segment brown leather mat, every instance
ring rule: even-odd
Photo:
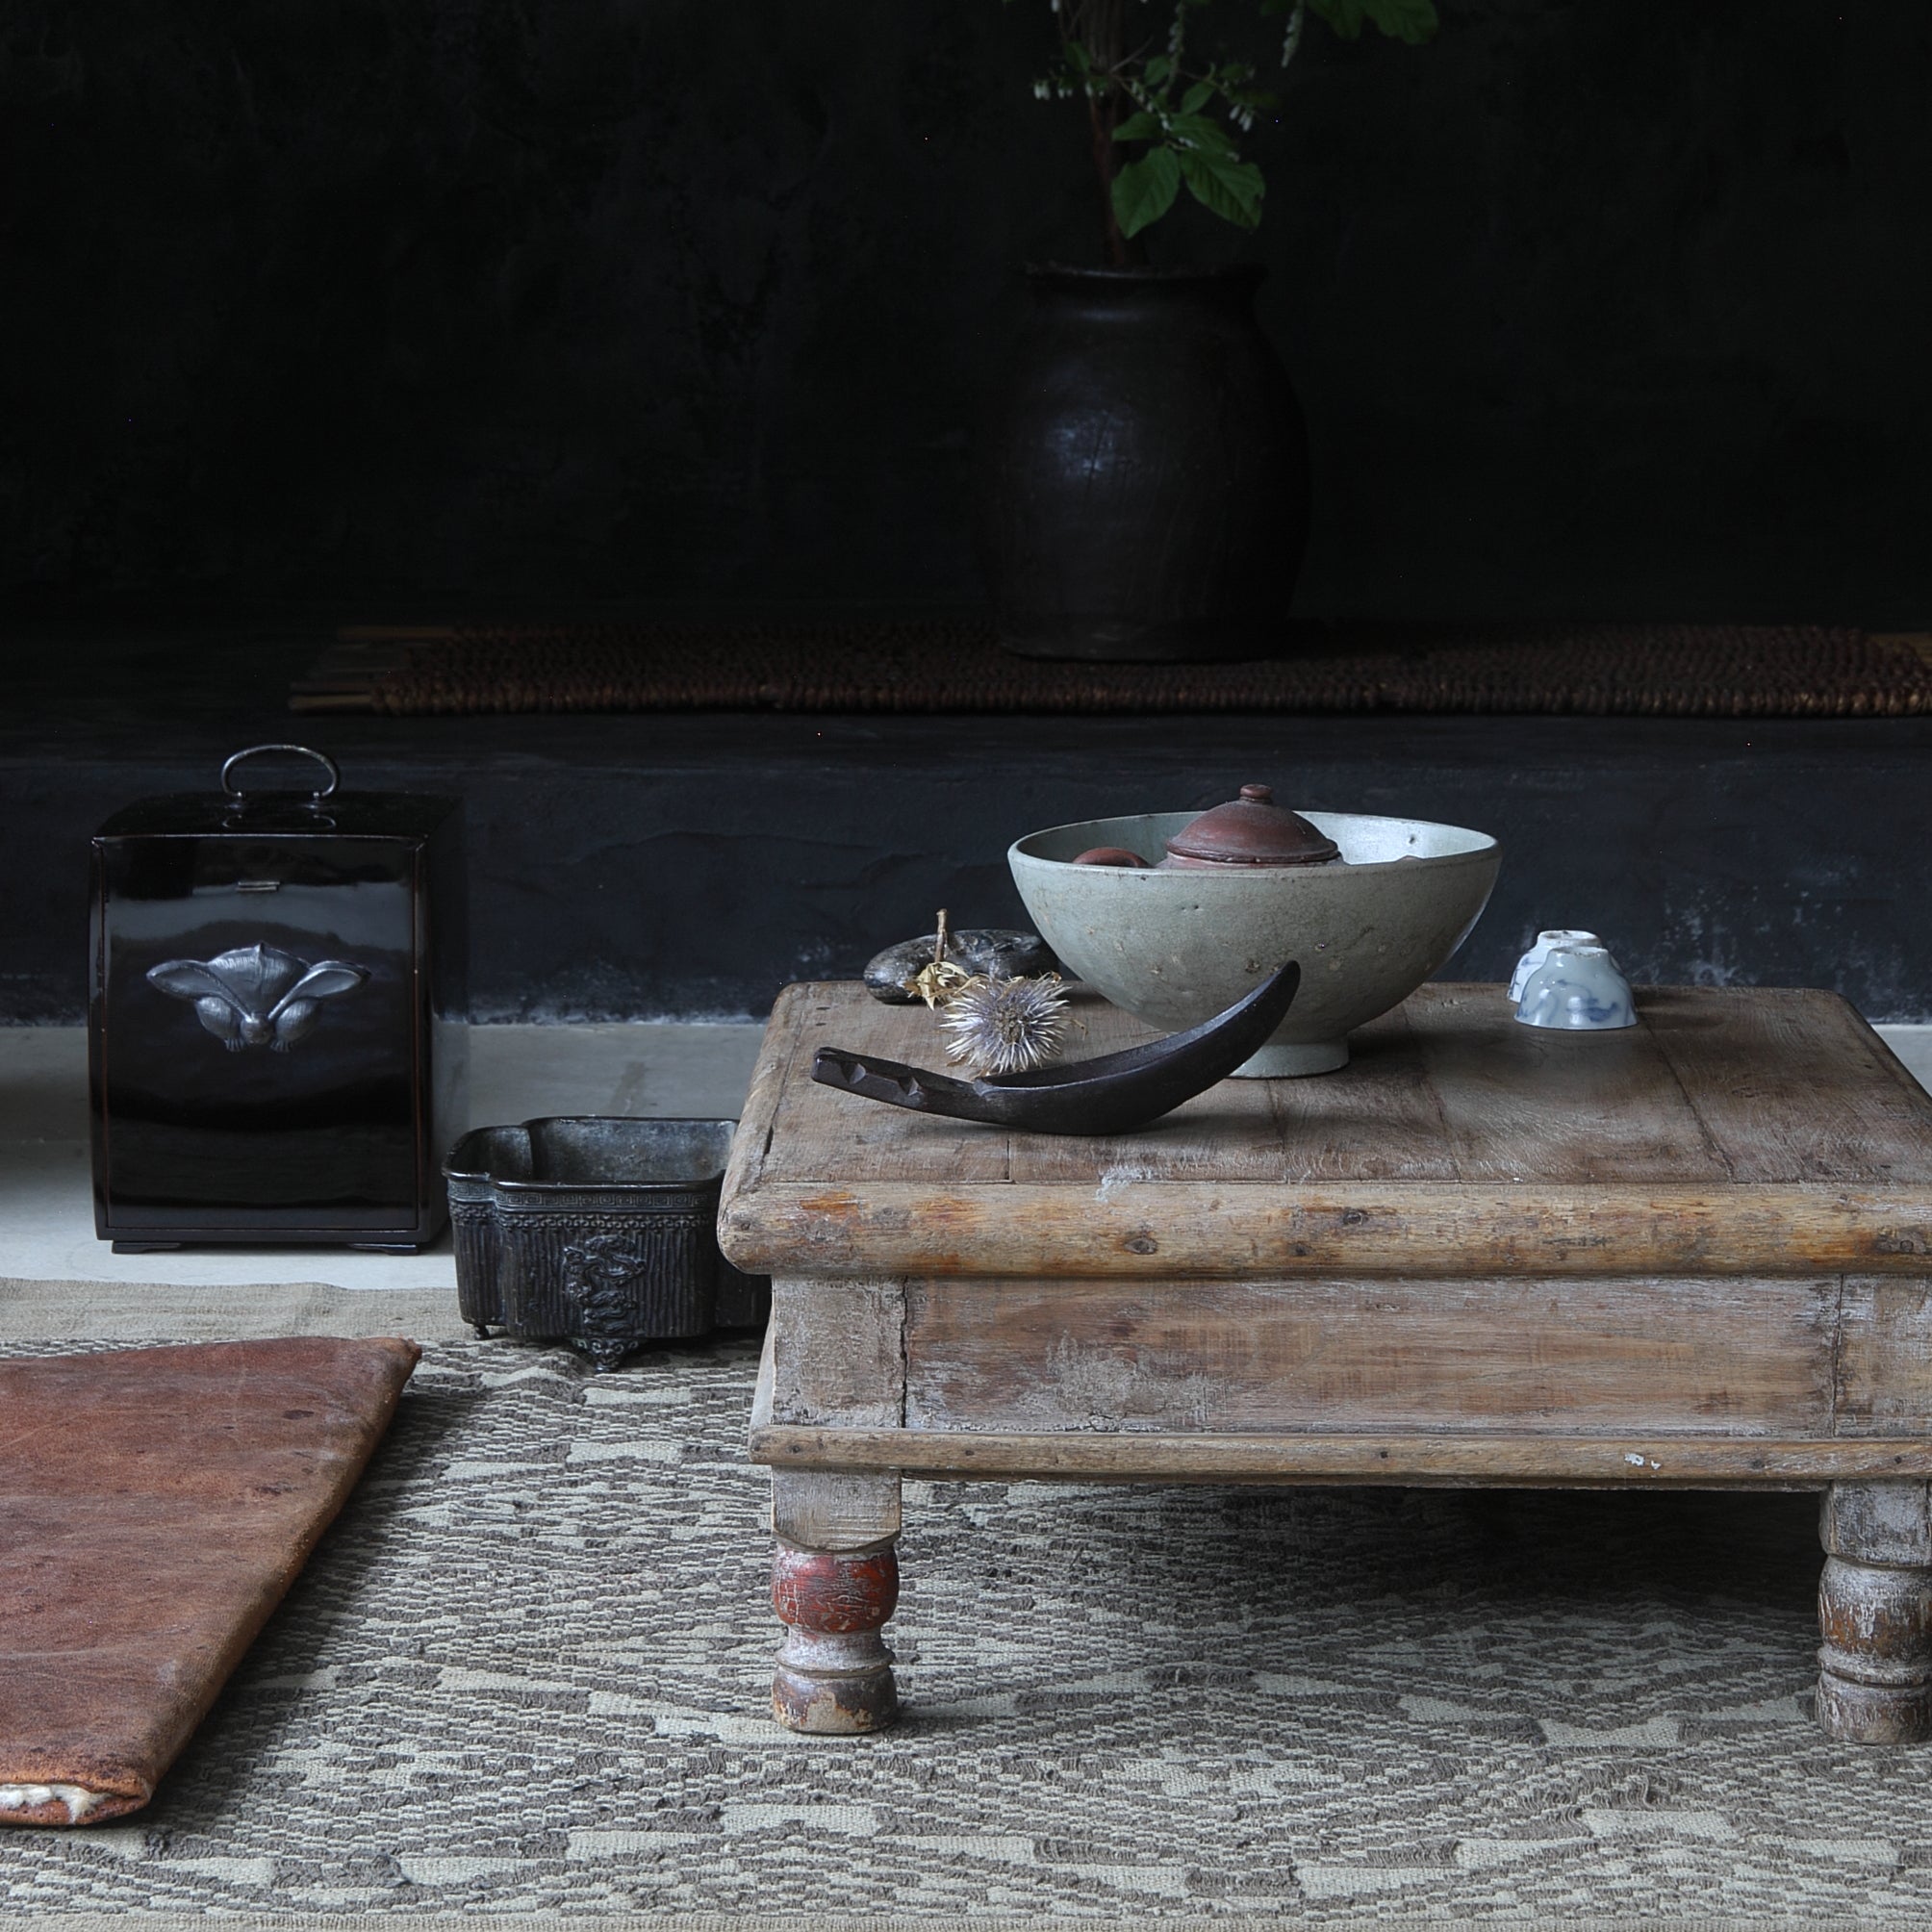
[[[142,1806],[348,1495],[390,1422],[420,1350],[410,1340],[298,1337],[93,1353],[0,1362],[0,1824],[55,1825],[102,1822]]]
[[[1709,717],[1899,717],[1932,713],[1932,638],[1817,626],[1626,624],[1454,627],[1291,624],[1289,655],[1258,662],[1181,666],[1084,664],[1024,659],[1000,649],[989,624],[964,621],[809,625],[696,623],[465,626],[349,630],[291,694],[295,711],[439,715],[500,713],[738,711],[814,713],[1135,714],[1196,712],[1523,713]]]

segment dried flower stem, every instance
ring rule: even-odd
[[[949,912],[943,907],[938,912],[933,958],[905,983],[907,990],[921,997],[930,1009],[936,1008],[957,988],[967,982],[970,977],[964,970],[946,956],[950,940]]]

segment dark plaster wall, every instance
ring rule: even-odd
[[[924,930],[941,904],[963,926],[1024,921],[1004,855],[1010,840],[1049,825],[1118,812],[1208,806],[1250,778],[1303,805],[1431,818],[1495,833],[1506,854],[1494,900],[1443,978],[1502,979],[1537,928],[1581,925],[1605,933],[1633,976],[1647,981],[1815,985],[1840,990],[1873,1020],[1932,1020],[1932,893],[1924,849],[1932,720],[1765,721],[1496,717],[850,718],[769,715],[303,719],[297,733],[339,757],[347,788],[458,794],[466,800],[472,1011],[483,1021],[760,1015],[788,979],[853,976],[878,947]],[[115,809],[156,793],[211,791],[227,751],[289,735],[286,682],[311,647],[240,626],[158,641],[37,635],[22,705],[0,705],[0,1023],[80,1020],[87,1002],[88,836]]]
[[[248,8],[193,0],[0,0],[0,592],[325,597],[372,614],[431,598],[473,609],[592,598],[966,599],[977,593],[965,518],[975,401],[1017,322],[1016,264],[1091,254],[1089,192],[1076,111],[1030,97],[1049,32],[1045,0],[301,0]],[[1282,122],[1254,143],[1271,177],[1270,214],[1253,243],[1194,218],[1157,240],[1167,258],[1256,252],[1271,267],[1263,315],[1299,381],[1312,426],[1319,507],[1300,607],[1310,614],[1750,616],[1923,623],[1932,500],[1932,359],[1925,356],[1932,14],[1911,0],[1443,0],[1443,35],[1427,50],[1320,39],[1289,75]]]
[[[880,946],[930,928],[938,904],[962,924],[1026,924],[1004,856],[1009,840],[1044,826],[1146,806],[1203,807],[1227,798],[1231,773],[1293,774],[1300,801],[1478,826],[1501,837],[1506,857],[1494,901],[1442,978],[1502,980],[1538,928],[1581,924],[1606,933],[1632,978],[1645,982],[1831,986],[1877,1020],[1932,1019],[1922,963],[1932,932],[1921,865],[1899,866],[1900,810],[1932,735],[1924,722],[1813,727],[1717,724],[1682,729],[1651,721],[1526,720],[1197,721],[1182,734],[1140,721],[1093,721],[1072,745],[1059,720],[992,720],[965,758],[944,721],[761,720],[649,721],[649,730],[502,746],[502,734],[481,729],[428,743],[336,742],[355,785],[465,795],[471,927],[470,1010],[479,1021],[760,1016],[789,979],[853,977]],[[36,857],[12,883],[16,913],[0,947],[0,1021],[80,1021],[86,1009],[86,834],[113,801],[209,786],[212,750],[0,770],[0,795],[12,837]]]

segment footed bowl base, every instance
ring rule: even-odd
[[[1294,1078],[1317,1075],[1341,1069],[1348,1063],[1349,1054],[1346,1038],[1328,1041],[1290,1043],[1270,1042],[1233,1070],[1233,1078]]]

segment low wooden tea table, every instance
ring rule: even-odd
[[[775,1607],[788,1627],[774,1690],[777,1716],[798,1730],[835,1733],[877,1729],[898,1709],[882,1627],[896,1601],[901,1474],[991,1479],[1822,1489],[1819,1717],[1833,1737],[1875,1742],[1920,1739],[1932,1724],[1932,1100],[1843,1000],[1814,991],[1666,988],[1641,993],[1641,1025],[1619,1033],[1569,1034],[1519,1027],[1499,987],[1436,984],[1358,1034],[1347,1070],[1304,1080],[1225,1082],[1142,1133],[1096,1140],[1017,1134],[895,1110],[811,1083],[813,1050],[834,1044],[930,1066],[942,1063],[937,1027],[923,1007],[887,1008],[844,981],[788,987],[773,1014],[725,1182],[720,1229],[732,1259],[775,1281],[750,1453],[772,1467]],[[1146,1037],[1135,1022],[1092,1000],[1080,1054]]]

